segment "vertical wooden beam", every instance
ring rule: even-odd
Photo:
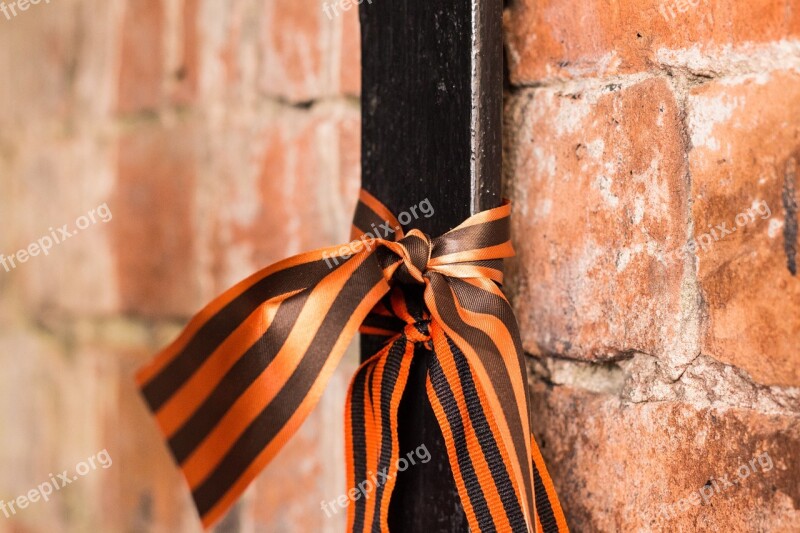
[[[360,7],[362,51],[362,185],[397,214],[428,199],[436,211],[432,217],[416,219],[410,224],[435,237],[453,228],[472,214],[500,204],[502,95],[503,58],[502,53],[502,0],[364,0]],[[429,463],[412,467],[400,474],[390,508],[391,531],[436,532],[462,532],[468,529],[452,478],[442,437],[425,393],[425,349],[417,349],[409,385],[400,407],[401,456],[424,443],[433,456]],[[375,352],[374,339],[364,338],[361,345],[364,356]]]

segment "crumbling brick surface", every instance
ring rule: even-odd
[[[505,20],[510,79],[505,116],[505,188],[515,202],[514,235],[518,256],[512,263],[509,287],[530,358],[531,386],[535,400],[532,422],[575,531],[794,531],[800,521],[800,443],[796,430],[800,417],[800,278],[797,274],[797,175],[800,133],[800,50],[798,12],[787,2],[591,2],[578,6],[562,2],[519,0],[508,3]],[[738,480],[736,470],[759,454],[775,466],[755,470]],[[740,481],[726,490],[716,487],[723,476]]]

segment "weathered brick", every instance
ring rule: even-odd
[[[511,284],[526,351],[538,354],[546,353],[581,358],[613,358],[634,351],[685,358],[694,355],[691,304],[681,300],[683,262],[666,262],[663,253],[686,239],[687,182],[679,110],[669,85],[664,80],[654,79],[622,87],[615,85],[571,92],[543,89],[519,92],[510,100],[506,112],[506,172],[514,207],[512,219],[513,237],[518,256],[512,263]]]
[[[800,36],[800,14],[792,0],[759,0],[744,3],[734,0],[711,1],[707,0],[594,0],[582,3],[579,10],[571,3],[552,0],[519,0],[510,2],[505,14],[506,37],[511,80],[515,85],[555,78],[596,77],[651,70],[657,67],[659,50],[672,50],[683,53],[713,54],[726,47],[749,43],[768,43]]]
[[[592,393],[568,387],[550,388],[538,383],[532,387],[534,403],[532,424],[572,531],[772,531],[789,532],[800,519],[800,459],[797,452],[800,448],[800,417],[784,414],[766,414],[746,409],[699,408],[684,402],[628,403],[608,395]]]
[[[200,8],[201,0],[184,0],[182,6],[181,29],[180,34],[172,36],[180,43],[177,64],[173,65],[172,82],[173,100],[177,103],[186,105],[192,103],[198,95],[200,79],[200,68],[201,44],[200,37],[201,31]]]
[[[48,479],[47,475],[61,465],[61,456],[53,444],[60,438],[59,431],[64,429],[59,419],[64,412],[55,410],[54,406],[60,405],[57,391],[63,383],[58,379],[63,370],[63,352],[57,344],[25,327],[16,315],[18,311],[3,306],[0,310],[0,364],[15,371],[0,372],[0,399],[6,407],[0,415],[0,459],[4,466],[0,481],[0,501],[11,502]],[[3,516],[4,528],[10,523],[12,528],[25,528],[57,529],[60,523],[58,512],[63,501],[49,505],[39,505],[37,509],[25,509],[9,517]],[[75,448],[65,441],[65,447]]]
[[[692,147],[689,157],[691,169],[695,238],[701,246],[697,248],[698,277],[707,317],[702,337],[702,352],[723,361],[744,368],[758,381],[767,384],[800,385],[800,279],[797,275],[797,212],[787,208],[791,202],[797,203],[797,171],[800,155],[800,76],[796,72],[772,72],[713,82],[694,88],[689,99],[688,118]]]

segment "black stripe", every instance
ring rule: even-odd
[[[155,412],[188,380],[226,338],[260,306],[267,300],[292,291],[314,285],[332,270],[323,261],[316,261],[291,267],[274,273],[258,281],[230,302],[204,324],[191,339],[180,353],[151,380],[142,387],[142,393],[151,409]]]
[[[369,396],[369,402],[371,412],[371,416],[374,416],[375,405],[375,401],[373,395],[374,386],[375,368],[374,362],[370,367],[369,376],[368,374],[367,392]]]
[[[201,516],[206,515],[228,491],[261,452],[284,426],[305,398],[317,378],[341,332],[367,293],[382,282],[383,276],[374,256],[369,256],[349,278],[331,306],[331,312],[327,315],[298,366],[279,392],[247,428],[212,472],[193,492],[193,497]]]
[[[501,500],[513,532],[527,533],[527,524],[509,473],[506,467],[494,434],[484,412],[472,374],[465,356],[448,336],[448,344],[454,359],[463,392],[468,413]]]
[[[468,496],[482,533],[496,531],[482,488],[479,482],[471,460],[466,442],[465,430],[459,409],[453,392],[435,355],[428,358],[428,374],[435,394],[445,413],[451,432],[460,471]]]
[[[543,527],[544,533],[559,533],[558,527],[551,504],[541,478],[539,471],[535,462],[533,462],[534,490],[535,492],[536,512]]]
[[[372,327],[400,333],[403,329],[405,325],[404,321],[396,317],[392,317],[371,313],[367,317],[362,324],[362,327]]]
[[[504,217],[499,219],[470,226],[452,231],[434,239],[432,243],[431,257],[434,258],[453,253],[485,248],[502,244],[510,240],[509,217]]]
[[[402,361],[405,351],[407,340],[405,336],[400,336],[392,345],[388,352],[382,375],[380,387],[379,410],[381,418],[381,446],[376,475],[379,481],[384,481],[380,476],[380,472],[390,476],[391,464],[391,459],[393,451],[393,430],[391,426],[391,400],[397,384]],[[373,516],[372,533],[381,533],[380,524],[381,501],[385,488],[385,482],[381,482],[377,487],[375,494],[375,512]]]
[[[289,298],[281,303],[271,324],[258,340],[252,345],[228,371],[214,389],[186,422],[173,434],[168,443],[178,464],[182,464],[221,420],[238,399],[272,362],[286,340],[306,302],[312,289],[310,288]]]
[[[365,427],[365,412],[364,397],[365,375],[370,366],[360,368],[353,382],[351,397],[351,432],[353,459],[353,479],[357,486],[358,480],[366,479],[367,472],[366,457],[367,457]],[[364,528],[366,507],[366,500],[361,496],[352,503],[354,507],[354,524],[353,531],[361,532]]]
[[[395,240],[393,231],[387,233],[385,226],[382,229],[380,226],[388,223],[391,229],[394,230],[390,222],[382,218],[364,203],[359,201],[355,211],[353,224],[365,234],[370,232],[375,237],[390,240]]]
[[[424,287],[419,285],[407,285],[402,287],[404,303],[408,312],[414,319],[417,322],[424,320],[427,309],[425,308],[424,297]]]

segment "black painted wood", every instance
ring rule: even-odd
[[[362,185],[398,215],[428,198],[435,212],[430,218],[421,217],[407,224],[434,236],[444,233],[477,212],[500,204],[503,54],[502,49],[502,0],[472,0],[457,2],[441,0],[364,0],[360,7],[362,57]],[[397,532],[461,532],[469,530],[452,478],[442,437],[425,393],[425,357],[431,356],[423,349],[416,350],[410,382],[400,406],[401,456],[424,444],[433,457],[429,463],[415,465],[399,475],[390,510],[390,527]],[[366,357],[376,350],[374,339],[362,338],[362,354]]]

